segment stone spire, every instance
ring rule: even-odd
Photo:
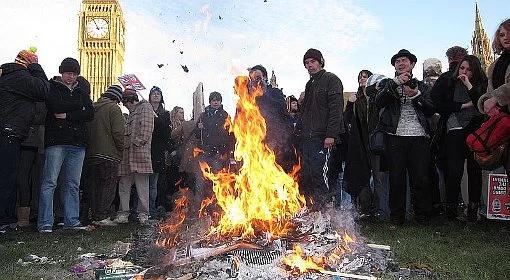
[[[486,70],[489,66],[494,60],[494,55],[491,48],[491,43],[485,30],[482,22],[477,2],[475,2],[475,29],[473,33],[472,42],[471,40],[472,53],[479,58],[483,68]]]
[[[272,71],[272,75],[270,79],[270,85],[274,88],[278,88],[278,85],[276,81],[276,77],[273,69]]]

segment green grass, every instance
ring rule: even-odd
[[[510,234],[507,229],[509,222],[492,222],[486,221],[473,226],[467,226],[463,223],[441,224],[437,223],[426,227],[414,225],[401,226],[395,229],[388,224],[380,223],[365,223],[361,225],[362,234],[369,240],[379,244],[390,245],[397,260],[401,267],[409,267],[417,264],[430,266],[438,275],[438,279],[483,279],[498,280],[510,279]]]
[[[51,234],[40,234],[34,230],[28,230],[20,231],[3,236],[0,236],[0,280],[23,279],[79,279],[70,272],[70,268],[79,262],[78,256],[87,253],[110,254],[113,247],[116,241],[121,241],[126,242],[136,230],[136,226],[132,225],[123,225],[118,227],[104,228],[88,232],[74,232],[59,230],[55,231]],[[17,263],[18,259],[23,258],[29,254],[33,254],[42,257],[47,257],[58,262],[55,264],[30,264],[23,266]]]
[[[439,224],[424,227],[411,225],[404,226],[393,229],[388,224],[380,223],[365,223],[360,225],[362,234],[370,241],[379,244],[390,245],[401,267],[417,264],[430,266],[437,275],[437,279],[477,279],[503,280],[510,279],[510,233],[504,228],[509,226],[509,222],[486,222],[475,226],[467,227],[461,223],[454,223],[449,225]],[[124,225],[117,227],[100,229],[90,232],[75,232],[57,231],[51,234],[40,234],[30,230],[13,233],[0,237],[0,280],[7,279],[78,279],[68,270],[74,265],[78,263],[77,256],[89,252],[110,254],[116,241],[129,241],[132,235],[138,228],[134,225]],[[40,257],[44,256],[60,262],[53,264],[40,265],[32,264],[21,266],[17,261],[29,254],[34,254]]]

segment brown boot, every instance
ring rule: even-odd
[[[18,207],[17,216],[18,216],[18,220],[17,225],[20,227],[26,227],[30,225],[29,219],[30,215],[30,207]]]

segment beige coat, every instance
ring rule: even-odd
[[[193,152],[194,148],[198,146],[198,140],[195,135],[194,130],[196,126],[195,121],[191,120],[189,121],[184,121],[180,126],[176,128],[172,131],[171,136],[177,145],[178,149],[177,151],[180,158],[180,164],[179,171],[184,172],[193,173],[198,171],[197,160],[193,156]]]
[[[488,70],[488,85],[487,92],[481,96],[478,102],[478,107],[481,112],[485,113],[483,109],[483,105],[486,100],[494,96],[497,100],[499,105],[504,106],[508,106],[510,110],[510,66],[507,68],[505,76],[505,83],[497,89],[494,89],[492,84],[494,67],[497,61],[497,60],[491,64]]]
[[[120,176],[124,176],[133,173],[151,173],[153,172],[151,160],[151,147],[152,135],[154,127],[154,112],[152,106],[147,101],[143,100],[136,104],[133,110],[128,116],[124,135],[124,147],[120,169]]]

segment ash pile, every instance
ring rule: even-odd
[[[182,213],[175,213],[170,219],[173,232],[163,232],[168,223],[142,229],[127,258],[143,267],[150,267],[145,274],[144,279],[265,279],[376,279],[384,275],[389,275],[402,279],[413,276],[424,276],[433,279],[431,271],[402,269],[394,262],[394,257],[388,246],[369,244],[357,233],[353,211],[349,209],[336,209],[332,207],[326,207],[321,211],[312,212],[304,209],[291,221],[295,228],[284,237],[276,237],[261,233],[254,238],[241,238],[223,237],[211,234],[210,229],[213,224],[212,218],[206,215],[196,219],[186,219],[177,224]]]

